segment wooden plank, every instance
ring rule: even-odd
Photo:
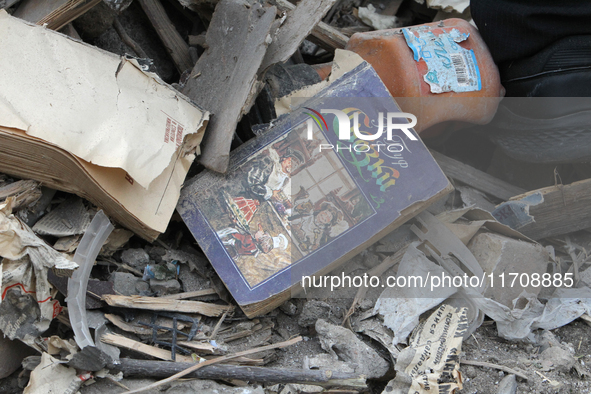
[[[461,182],[476,189],[491,195],[504,201],[508,201],[511,197],[525,193],[526,190],[510,184],[474,168],[459,161],[448,157],[436,151],[429,150],[447,177]]]
[[[206,37],[207,49],[197,62],[182,92],[199,105],[212,113],[206,132],[200,161],[205,167],[218,172],[227,172],[231,142],[239,119],[249,109],[243,107],[250,102],[250,98],[256,91],[257,74],[268,45],[267,38],[276,14],[276,7],[263,7],[257,2],[249,2],[237,0],[222,0],[218,4],[213,15]]]
[[[328,51],[332,52],[336,49],[343,49],[347,44],[349,38],[337,29],[323,22],[319,22],[313,29],[308,39]],[[182,5],[198,11],[200,5],[215,3],[217,0],[179,0]],[[297,7],[288,0],[276,0],[269,2],[277,7],[278,10],[282,12],[288,12],[293,10]]]
[[[42,25],[46,24],[48,29],[58,30],[85,13],[100,2],[102,0],[24,0],[15,11],[14,16],[35,24]]]
[[[197,353],[204,354],[202,353],[213,354],[220,353],[220,350],[207,342],[187,341],[178,341],[177,344],[184,347],[192,349],[197,351]]]
[[[336,29],[323,22],[319,22],[314,28],[311,33],[311,37],[307,38],[323,48],[332,52],[336,49],[343,49],[347,44],[349,38]],[[278,9],[285,12],[290,11],[296,8],[293,4],[286,0],[276,0]]]
[[[492,215],[501,222],[507,224],[511,223],[512,227],[526,236],[535,240],[564,234],[584,229],[591,227],[591,178],[567,185],[557,185],[528,192],[522,195],[516,196],[510,201],[499,205]]]
[[[336,0],[301,0],[295,8],[287,12],[286,20],[279,29],[268,48],[258,73],[263,72],[275,63],[282,63],[288,60],[323,17],[332,6]]]
[[[14,182],[1,187],[0,188],[0,201],[8,197],[28,192],[37,188],[40,186],[39,182],[32,180],[21,180]]]
[[[105,295],[103,298],[106,303],[112,306],[157,311],[167,311],[185,313],[195,313],[211,317],[222,315],[224,312],[233,310],[232,306],[219,305],[196,301],[189,301],[168,299],[160,297],[130,296],[109,295]]]
[[[117,334],[106,334],[101,337],[101,341],[108,344],[136,351],[143,354],[166,361],[172,361],[172,356],[170,351],[145,344]],[[183,355],[175,354],[175,361],[194,364],[192,357]]]
[[[133,40],[127,33],[125,29],[116,17],[113,23],[113,27],[118,34],[122,41],[134,51],[138,57],[143,58],[149,58],[145,52],[138,43]],[[188,48],[187,51],[188,53]]]
[[[160,298],[172,299],[176,299],[179,300],[196,297],[208,295],[212,295],[217,294],[215,290],[212,288],[207,288],[209,289],[205,289],[189,292],[185,292],[176,294],[166,295]]]
[[[162,5],[159,0],[139,0],[141,6],[146,14],[171,57],[180,75],[185,71],[192,68],[194,64],[189,53],[189,46],[182,38],[168,17]]]
[[[105,314],[104,317],[117,327],[127,332],[130,332],[137,335],[152,335],[152,330],[151,328],[134,325],[125,322],[122,318],[117,315],[111,314]]]

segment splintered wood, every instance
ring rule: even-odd
[[[141,6],[144,11],[150,20],[160,38],[164,44],[164,46],[170,55],[180,75],[186,70],[190,69],[194,66],[189,53],[189,47],[170,20],[167,15],[161,3],[157,0],[139,0]]]
[[[447,177],[461,182],[476,189],[491,195],[492,196],[506,201],[512,197],[526,192],[526,190],[510,184],[479,170],[454,159],[448,157],[433,150],[429,150]]]
[[[536,240],[568,233],[584,229],[591,228],[591,212],[589,208],[591,201],[591,178],[567,185],[558,185],[531,191],[515,197],[509,201],[498,206],[492,214],[497,220],[514,228],[526,236]]]
[[[287,61],[335,2],[335,0],[302,0],[295,9],[289,11],[286,20],[277,33],[268,48],[260,68],[260,72],[275,64]]]
[[[9,197],[14,197],[12,204],[12,209],[15,210],[21,207],[30,206],[40,199],[42,195],[39,182],[31,180],[20,180],[1,187],[0,188],[0,201],[2,201]]]
[[[102,0],[60,0],[56,1],[36,0],[24,0],[19,6],[13,15],[26,21],[40,25],[47,25],[47,29],[58,30],[85,13],[100,2]]]
[[[312,31],[309,39],[316,44],[329,51],[334,52],[335,49],[343,49],[347,45],[349,38],[333,27],[323,22],[319,22]],[[277,0],[277,7],[282,11],[289,11],[297,8],[287,0]]]
[[[172,294],[163,296],[162,298],[171,299],[175,299],[180,300],[184,299],[209,295],[217,294],[215,290],[211,288],[207,289],[206,289],[189,292],[185,292],[176,294]]]
[[[101,341],[108,344],[132,350],[166,361],[172,360],[172,356],[170,351],[145,344],[128,338],[121,335],[113,334],[106,334],[101,337]],[[194,362],[193,357],[176,354],[176,361],[183,362]]]
[[[232,138],[239,120],[248,109],[243,106],[251,101],[249,97],[256,93],[257,71],[260,66],[270,40],[269,35],[276,13],[276,7],[263,7],[257,2],[248,2],[236,0],[223,0],[218,3],[206,35],[207,50],[198,60],[183,90],[185,94],[202,107],[206,108],[214,114],[209,122],[200,163],[206,167],[217,172],[226,172],[229,161],[229,155]]]
[[[184,313],[195,313],[211,317],[220,316],[225,312],[233,310],[233,306],[228,306],[213,304],[197,301],[190,301],[167,299],[159,297],[129,296],[111,295],[106,295],[102,298],[107,304],[112,306],[157,311],[166,311]]]

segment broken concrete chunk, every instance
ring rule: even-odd
[[[209,281],[205,278],[198,274],[196,270],[191,270],[191,268],[185,264],[180,264],[180,272],[178,278],[182,284],[183,292],[191,292],[211,287]]]
[[[548,252],[540,245],[517,240],[507,237],[491,233],[481,233],[473,238],[468,246],[469,249],[485,271],[488,282],[488,287],[484,295],[510,308],[513,306],[513,302],[524,290],[537,296],[543,286],[535,286],[531,284],[532,275],[535,274],[540,276],[546,273],[549,260]],[[505,280],[504,287],[502,283],[503,276]],[[488,276],[492,274],[492,282]],[[518,275],[516,281],[514,275]],[[524,288],[522,284],[528,284]]]
[[[143,268],[150,262],[150,258],[147,252],[143,249],[128,249],[123,252],[121,256],[122,262],[136,268],[140,269],[140,271],[143,271]]]
[[[42,195],[40,199],[31,207],[19,210],[16,215],[22,220],[30,227],[33,227],[38,220],[44,215],[45,215],[45,211],[50,204],[57,190],[44,187],[41,188]]]
[[[181,288],[180,282],[174,279],[168,280],[164,280],[150,279],[150,286],[152,290],[160,295],[172,294],[176,294],[180,292]]]
[[[379,378],[385,375],[389,369],[389,363],[382,358],[375,350],[364,343],[351,331],[343,327],[331,324],[322,319],[318,319],[315,326],[322,348],[331,354],[335,360],[339,358],[353,366],[357,374],[365,375],[368,378]]]
[[[280,308],[283,312],[289,316],[294,316],[297,312],[297,308],[295,304],[290,300],[289,300],[280,306]]]
[[[111,233],[105,242],[99,254],[103,256],[110,256],[129,241],[129,239],[134,235],[131,231],[120,228],[115,228]]]
[[[497,394],[515,394],[517,389],[517,385],[516,378],[514,374],[511,374],[502,379],[499,385],[498,389]]]
[[[536,344],[540,346],[540,359],[543,364],[548,364],[548,370],[552,370],[554,369],[567,374],[575,366],[577,361],[574,356],[574,349],[571,347],[560,342],[552,332],[545,329],[536,339]]]
[[[302,311],[298,320],[298,325],[302,327],[306,327],[314,324],[319,317],[323,317],[328,316],[331,310],[331,306],[325,302],[311,299],[306,302],[303,307]]]
[[[104,313],[100,311],[94,310],[87,310],[86,317],[87,315],[87,324],[89,328],[96,329],[101,326],[107,323],[109,321],[104,317]]]
[[[541,357],[546,360],[552,363],[552,368],[564,373],[568,373],[575,366],[576,360],[572,352],[568,349],[562,346],[550,346],[545,350],[541,353]]]
[[[111,275],[110,280],[113,284],[114,291],[118,294],[129,296],[134,295],[139,295],[141,291],[145,291],[148,290],[148,284],[141,279],[130,273],[120,272],[115,272]]]

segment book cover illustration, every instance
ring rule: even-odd
[[[255,154],[229,176],[214,187],[206,191],[207,197],[203,198],[201,211],[224,247],[228,256],[232,259],[250,287],[254,287],[278,272],[337,238],[342,233],[375,212],[333,150],[318,151],[318,139],[311,143],[305,139],[307,123],[303,123]]]
[[[401,112],[371,67],[365,63],[345,75],[302,107],[281,120],[263,135],[245,144],[234,152],[228,174],[222,175],[205,170],[184,187],[177,209],[212,264],[240,306],[260,302],[289,288],[301,280],[302,275],[313,275],[352,252],[357,252],[392,225],[406,208],[446,191],[449,183],[425,147],[413,132],[397,130],[370,141],[358,138],[354,130],[365,135],[374,135],[381,114]],[[320,114],[323,108],[338,108],[356,127],[351,127],[349,140],[340,139],[338,116]]]

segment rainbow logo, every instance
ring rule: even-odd
[[[312,112],[312,113],[305,112],[305,114],[309,115],[317,124],[321,131],[323,129],[322,125],[323,123],[325,127],[325,131],[328,131],[328,127],[327,123],[322,115],[317,111],[308,107],[303,107],[306,109]]]

